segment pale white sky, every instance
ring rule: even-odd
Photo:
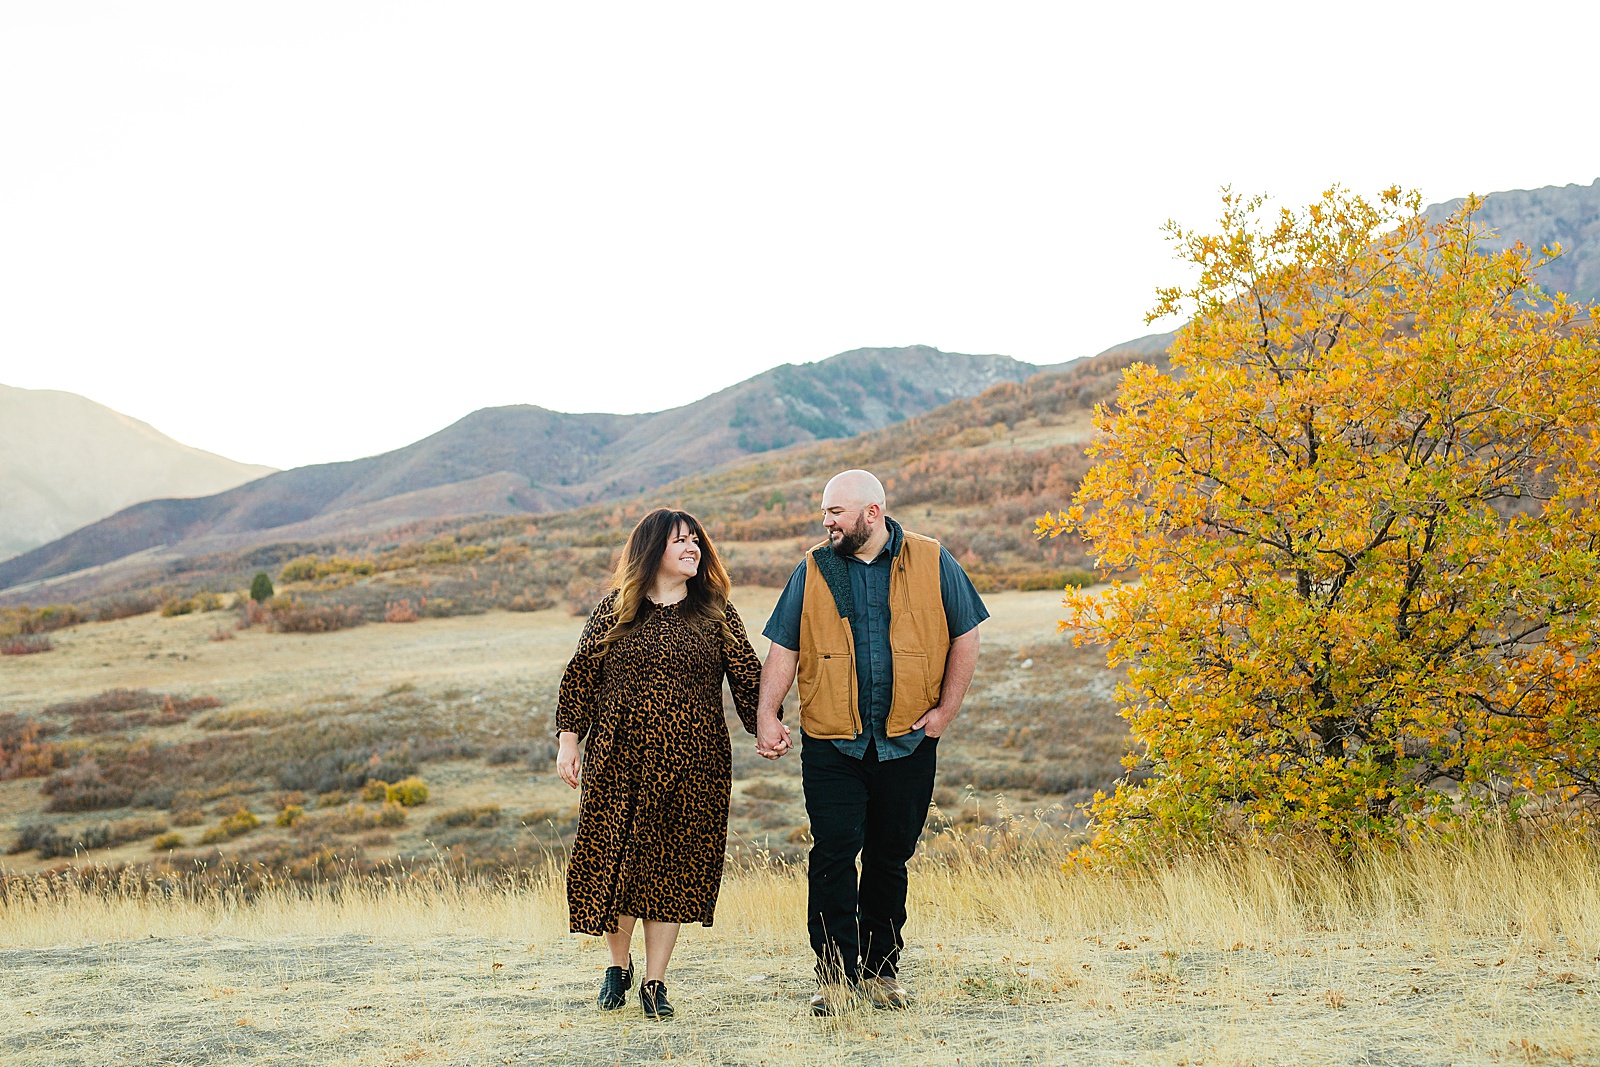
[[[372,454],[416,440],[480,406],[528,402],[563,410],[649,411],[688,402],[779,363],[815,360],[852,347],[918,343],[1058,363],[1143,333],[1154,286],[1182,278],[1158,232],[1165,218],[1207,223],[1223,183],[1301,204],[1334,180],[1368,193],[1398,181],[1437,201],[1476,191],[1593,181],[1600,174],[1591,55],[1600,21],[1593,3],[938,4],[450,3],[91,4],[0,0],[0,384],[76,391],[234,459],[286,466]]]

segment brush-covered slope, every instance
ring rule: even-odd
[[[175,441],[146,424],[70,392],[25,389],[0,385],[0,559],[30,550],[142,500],[160,497],[194,497],[214,494],[271,473],[274,468],[237,462]]]

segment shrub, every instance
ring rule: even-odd
[[[136,689],[112,688],[91,697],[49,705],[44,710],[46,714],[60,716],[74,716],[93,713],[112,713],[156,706],[160,701],[160,696],[148,690]]]
[[[182,827],[200,825],[204,820],[204,814],[202,810],[196,807],[187,807],[172,811],[171,820],[173,824]]]
[[[12,634],[43,634],[76,625],[84,620],[85,616],[73,605],[54,605],[38,609],[26,607],[0,611],[0,634],[8,636]]]
[[[117,807],[127,804],[132,798],[132,788],[106,780],[98,761],[90,757],[71,768],[51,775],[40,787],[40,791],[50,797],[44,809],[51,812],[86,811]]]
[[[69,856],[99,848],[111,847],[166,832],[166,823],[146,818],[134,818],[111,823],[103,823],[77,830],[61,830],[46,824],[36,824],[24,827],[8,850],[14,853],[34,849],[41,858]]]
[[[200,844],[213,844],[240,836],[260,826],[261,820],[252,812],[246,809],[241,809],[223,819],[215,826],[210,828],[203,833],[200,839]]]
[[[46,734],[57,732],[58,727],[12,713],[0,713],[0,781],[28,777],[43,777],[64,766],[67,760],[67,754],[55,743],[39,740]]]
[[[337,807],[348,803],[350,797],[342,790],[333,790],[322,793],[318,798],[318,808],[324,808]]]
[[[209,591],[203,591],[187,597],[171,597],[161,605],[160,612],[163,617],[170,617],[198,612],[210,612],[220,609],[224,602],[220,594]]]
[[[317,558],[314,554],[293,559],[285,564],[280,571],[280,580],[287,582],[309,581],[317,578]]]
[[[324,633],[352,627],[360,624],[363,620],[360,609],[354,606],[336,604],[332,605],[308,606],[292,600],[285,600],[272,605],[271,616],[274,629],[281,633]]]
[[[275,594],[273,583],[266,572],[262,571],[256,573],[252,580],[249,592],[250,599],[253,603],[260,604],[272,598]]]
[[[54,828],[46,824],[29,824],[19,828],[17,835],[7,847],[7,854],[16,854],[36,849],[41,838],[54,832]]]
[[[157,852],[168,851],[181,847],[184,843],[182,835],[176,832],[167,832],[156,837],[152,842],[152,850]]]
[[[49,637],[39,634],[25,634],[0,640],[0,655],[9,655],[14,656],[36,654],[50,651],[55,647]]]
[[[353,747],[338,747],[298,759],[287,760],[275,771],[278,782],[283,789],[297,789],[320,794],[340,790],[359,791],[369,779],[380,779],[387,788],[387,782],[409,776],[417,769],[415,759],[409,749],[403,746],[383,747],[376,745],[364,745]]]
[[[344,834],[365,832],[379,827],[393,827],[403,825],[406,820],[406,812],[400,804],[387,802],[376,810],[362,806],[351,806],[337,810],[317,820],[314,825],[330,832]]]
[[[421,778],[411,777],[388,786],[386,792],[385,800],[407,807],[419,806],[427,802],[430,794],[429,787]]]
[[[446,618],[465,613],[471,613],[455,600],[448,598],[438,598],[430,599],[425,597],[421,599],[420,610],[423,615],[430,618]]]
[[[324,559],[314,554],[294,558],[286,563],[280,572],[280,579],[286,582],[304,582],[334,576],[345,576],[344,582],[352,581],[356,576],[367,576],[377,573],[380,568],[378,561],[365,558],[348,558],[335,556]]]
[[[275,819],[276,825],[283,827],[291,827],[304,816],[304,809],[301,805],[291,804],[280,810]]]
[[[477,806],[465,806],[446,810],[433,818],[429,825],[434,829],[440,829],[470,826],[482,828],[490,828],[498,825],[502,817],[502,809],[496,803]]]
[[[369,779],[362,788],[361,799],[366,802],[384,801],[388,799],[389,783],[376,779]]]
[[[51,705],[45,709],[48,714],[71,716],[74,720],[71,729],[74,734],[101,733],[143,725],[162,726],[184,722],[195,711],[218,707],[223,703],[214,696],[204,695],[192,699],[154,693],[147,690],[111,689],[93,697]]]
[[[556,602],[547,596],[523,593],[515,595],[507,605],[508,610],[519,612],[530,612],[546,610],[556,606]]]
[[[154,594],[143,594],[114,599],[106,602],[96,609],[94,615],[95,621],[106,622],[142,615],[154,610],[160,606],[162,600]]]
[[[1082,588],[1095,584],[1096,576],[1091,572],[1075,568],[1059,571],[1036,572],[1022,576],[1017,583],[1017,589],[1023,591],[1060,590],[1068,587]]]
[[[405,623],[417,621],[419,615],[409,599],[386,603],[384,621],[390,623]]]

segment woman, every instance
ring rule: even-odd
[[[730,743],[722,705],[722,678],[727,675],[743,727],[755,733],[760,666],[732,603],[728,576],[700,523],[686,512],[658,509],[641,519],[628,541],[609,595],[593,611],[562,679],[557,714],[559,775],[571,786],[583,785],[578,826],[569,863],[567,884],[572,931],[604,935],[611,955],[597,1002],[603,1010],[623,1007],[634,976],[630,947],[636,919],[644,926],[645,972],[639,995],[646,1016],[660,1019],[673,1014],[663,980],[682,922],[711,924],[722,872],[731,781]]]

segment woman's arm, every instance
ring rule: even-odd
[[[575,754],[579,742],[592,730],[597,701],[604,671],[604,658],[596,656],[599,640],[610,628],[609,596],[592,613],[583,630],[576,649],[563,674],[560,684],[555,724],[558,732],[561,753],[565,754],[570,747]],[[574,779],[568,783],[576,786],[577,763],[572,761]],[[562,765],[562,756],[558,754],[558,770],[566,780]]]
[[[761,675],[761,665],[751,645],[739,614],[729,602],[725,607],[728,626],[728,636],[725,640],[724,656],[726,673],[736,709],[742,724],[748,733],[756,734],[757,716]]]

